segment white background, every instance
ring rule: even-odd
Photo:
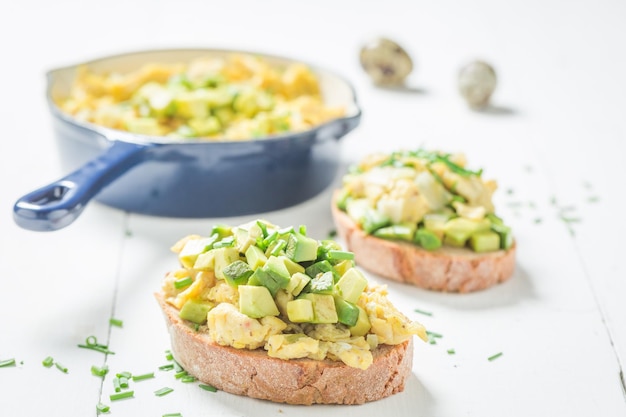
[[[619,1],[317,1],[109,1],[3,1],[0,5],[0,115],[4,129],[0,141],[0,359],[16,358],[19,366],[0,369],[0,416],[89,416],[100,400],[111,405],[113,416],[157,416],[178,411],[185,416],[317,415],[476,416],[625,416],[626,412],[622,366],[626,361],[626,270],[623,263],[626,130],[626,3]],[[60,167],[44,95],[46,70],[120,52],[173,47],[236,48],[289,56],[337,71],[353,82],[364,115],[360,126],[341,141],[344,166],[368,152],[422,146],[466,153],[471,166],[484,168],[484,176],[497,179],[500,186],[495,198],[498,211],[513,226],[519,247],[517,269],[511,281],[475,295],[439,294],[389,282],[390,297],[408,315],[444,336],[434,345],[416,342],[413,373],[403,394],[361,406],[294,407],[203,391],[194,384],[184,384],[160,370],[169,339],[153,295],[163,274],[177,264],[168,247],[187,233],[206,233],[219,219],[188,220],[155,218],[124,213],[93,202],[76,222],[60,232],[40,233],[20,229],[12,221],[12,206],[20,196],[65,174]],[[368,39],[381,35],[397,40],[412,56],[416,66],[408,82],[411,92],[385,90],[373,87],[358,65],[358,49]],[[474,58],[487,59],[496,69],[500,80],[490,111],[477,113],[467,109],[456,91],[455,76],[461,65]],[[133,383],[136,398],[110,403],[111,375],[103,381],[89,373],[91,365],[104,365],[102,354],[77,348],[91,334],[117,353],[105,359],[112,373],[128,370],[136,374],[155,371],[156,379]],[[263,216],[281,225],[307,223],[310,234],[322,239],[333,228],[329,205],[330,189],[305,204]],[[42,359],[50,355],[69,369],[68,374],[41,366]],[[569,226],[558,217],[563,208],[581,221]],[[108,328],[111,315],[124,321],[123,328]],[[159,398],[152,393],[165,385],[175,391]],[[486,359],[499,351],[504,354],[494,362]],[[419,314],[414,309],[430,310],[432,317]]]

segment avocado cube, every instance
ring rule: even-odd
[[[444,237],[444,233],[445,227],[446,222],[450,219],[449,215],[442,213],[430,213],[423,216],[425,217],[423,219],[424,228],[437,236],[441,241]]]
[[[367,280],[359,270],[355,268],[351,268],[343,274],[337,283],[338,294],[345,300],[351,303],[356,303],[367,286]]]
[[[335,281],[339,279],[340,277],[334,269],[330,262],[326,260],[322,260],[311,265],[305,268],[305,273],[312,278],[318,277],[316,276],[322,274],[326,272],[332,272],[334,277]]]
[[[214,307],[213,303],[206,301],[192,300],[188,300],[182,307],[179,313],[179,318],[190,321],[197,324],[202,324],[206,323],[207,319],[207,315],[210,310]]]
[[[513,243],[513,237],[512,232],[510,228],[501,223],[494,223],[492,222],[491,226],[491,230],[499,234],[500,238],[500,248],[505,250],[510,248]]]
[[[470,246],[475,252],[488,252],[495,251],[500,249],[500,235],[492,231],[483,231],[472,234],[469,240]]]
[[[208,98],[199,89],[194,91],[185,91],[177,94],[174,99],[174,103],[176,107],[176,111],[177,115],[187,119],[197,118],[202,119],[210,116],[210,110]]]
[[[308,286],[309,292],[313,293],[326,294],[332,294],[334,287],[334,280],[333,273],[329,271],[319,275],[311,280]]]
[[[258,268],[250,277],[248,283],[251,285],[260,285],[269,289],[269,290],[273,297],[279,289],[288,287],[291,277],[284,263],[278,257],[271,256],[262,268]]]
[[[314,261],[317,256],[318,245],[319,245],[318,241],[312,238],[303,235],[297,232],[289,234],[285,253],[288,258],[295,262]]]
[[[297,272],[303,273],[305,272],[305,268],[301,265],[298,263],[293,261],[286,256],[281,255],[277,257],[282,260],[284,263],[290,275],[292,275],[296,273]]]
[[[225,278],[229,285],[233,286],[237,286],[247,284],[249,278],[254,272],[246,262],[240,260],[236,260],[223,269],[223,274]]]
[[[321,294],[305,293],[300,295],[298,299],[310,300],[313,304],[314,316],[312,323],[319,324],[330,324],[338,322],[338,318],[333,295]]]
[[[218,133],[222,130],[222,126],[218,118],[211,116],[205,118],[195,118],[188,120],[188,125],[200,136],[206,136]]]
[[[214,270],[215,260],[215,254],[214,250],[209,250],[209,251],[201,254],[197,257],[195,262],[192,268],[199,270]]]
[[[449,220],[445,225],[444,231],[445,235],[444,242],[450,246],[463,247],[467,242],[467,241],[472,234],[480,230],[485,226],[480,222],[459,217]],[[489,226],[487,223],[487,229]]]
[[[262,286],[241,285],[238,287],[239,295],[239,308],[240,312],[252,318],[260,318],[270,316],[277,316],[280,314],[272,296],[272,295],[266,287]]]
[[[383,213],[375,209],[371,208],[365,211],[364,216],[361,221],[361,227],[366,233],[371,234],[375,231],[384,227],[391,225],[391,221],[390,217]]]
[[[216,278],[221,279],[225,279],[225,276],[223,272],[224,268],[225,268],[232,263],[237,260],[239,260],[239,252],[236,248],[232,247],[222,247],[220,248],[214,249],[215,253],[215,274]]]
[[[372,209],[369,200],[365,198],[353,198],[346,201],[346,212],[351,219],[356,223],[361,224],[366,215],[367,211]]]
[[[366,311],[363,307],[356,305],[359,311],[359,315],[356,324],[349,328],[351,335],[355,337],[361,336],[365,336],[369,331],[371,329],[371,325]]]
[[[298,296],[311,280],[309,276],[303,273],[297,272],[292,275],[288,285],[285,289],[289,292],[291,292],[294,296]]]
[[[393,239],[409,241],[413,241],[414,236],[416,228],[416,224],[404,223],[406,224],[397,224],[381,228],[374,231],[372,235],[385,239]]]
[[[313,305],[312,301],[305,299],[298,299],[287,302],[287,314],[288,318],[291,322],[298,323],[303,323],[312,322],[314,319],[314,314]]]
[[[430,251],[435,250],[441,247],[442,243],[441,238],[434,232],[428,229],[424,228],[420,228],[416,231],[415,238],[415,242],[425,249]]]
[[[191,239],[186,242],[183,248],[179,253],[178,257],[181,264],[186,268],[192,268],[198,256],[203,253],[211,249],[215,241],[215,237],[211,237],[207,238]]]
[[[339,276],[343,276],[349,269],[355,266],[355,264],[354,260],[350,260],[348,259],[342,261],[338,263],[333,266],[334,270]]]
[[[267,260],[265,253],[261,249],[251,244],[245,252],[246,260],[252,270],[256,270],[264,266]]]
[[[360,312],[358,308],[355,304],[349,302],[340,297],[336,296],[335,295],[334,300],[338,318],[338,322],[343,324],[349,327],[355,326],[358,320]]]

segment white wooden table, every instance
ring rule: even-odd
[[[98,401],[111,405],[111,416],[158,416],[177,412],[185,416],[347,415],[374,416],[626,416],[623,366],[626,362],[626,292],[624,196],[626,137],[626,3],[617,1],[423,1],[213,2],[187,1],[83,2],[62,0],[54,2],[3,2],[0,6],[0,35],[2,49],[0,113],[4,128],[0,142],[1,202],[0,257],[0,360],[16,359],[16,366],[0,368],[0,416],[95,416]],[[416,343],[413,373],[403,393],[359,407],[294,407],[204,391],[193,383],[186,385],[158,367],[167,363],[168,335],[153,295],[163,274],[176,264],[168,247],[185,234],[206,232],[217,221],[235,224],[248,218],[187,220],[145,217],[91,203],[75,223],[58,232],[40,233],[19,229],[10,218],[13,204],[20,196],[62,175],[44,98],[45,70],[113,53],[145,49],[196,46],[258,50],[296,57],[339,71],[353,81],[364,115],[360,127],[342,140],[342,160],[346,166],[368,152],[413,146],[465,152],[471,164],[500,183],[495,199],[499,213],[513,226],[519,247],[518,267],[512,280],[487,291],[467,295],[439,294],[389,282],[390,297],[407,314],[443,336],[436,344]],[[358,49],[365,40],[382,34],[400,42],[414,58],[416,67],[410,79],[411,93],[373,88],[358,65]],[[494,64],[500,80],[490,113],[468,111],[456,92],[455,75],[462,63],[480,57]],[[263,213],[263,217],[282,225],[306,223],[310,234],[322,239],[333,227],[329,206],[329,190],[305,204],[279,212]],[[155,372],[155,378],[133,383],[134,398],[110,402],[113,374],[124,371],[136,374]],[[116,353],[109,356],[76,347],[92,334]],[[41,365],[48,355],[67,367],[68,373]],[[107,365],[111,371],[104,380],[91,374],[91,366]],[[175,390],[162,398],[154,395],[154,390],[167,386]],[[111,317],[123,320],[123,328],[108,325]],[[486,358],[502,351],[495,361]],[[581,220],[566,223],[563,217]]]

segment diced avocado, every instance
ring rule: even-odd
[[[491,225],[491,230],[499,234],[500,238],[500,248],[505,250],[510,248],[513,243],[513,237],[511,229],[507,226],[502,223],[498,223],[492,222]]]
[[[264,266],[267,260],[267,258],[262,250],[256,246],[250,245],[245,252],[246,259],[248,263],[252,270],[256,270]]]
[[[366,212],[371,209],[371,206],[369,200],[365,198],[360,198],[356,199],[351,199],[346,202],[346,212],[351,219],[356,223],[360,224],[362,220],[365,216]]]
[[[262,235],[262,231],[260,227],[255,223],[245,227],[238,227],[232,230],[235,237],[235,245],[241,253],[246,253],[249,247],[256,244],[256,239]]]
[[[294,295],[285,289],[279,289],[273,297],[279,311],[281,315],[286,316],[287,314],[287,302],[294,300]]]
[[[440,213],[429,213],[424,215],[423,222],[425,229],[435,234],[440,240],[444,238],[445,223],[451,218],[448,214]]]
[[[333,273],[329,271],[319,275],[311,280],[307,288],[308,288],[309,292],[323,294],[332,294],[334,287],[334,280]]]
[[[367,313],[362,307],[357,305],[358,311],[359,309],[359,314],[358,319],[355,325],[351,326],[349,330],[350,330],[351,335],[355,337],[362,336],[366,335],[370,330],[371,326]]]
[[[239,259],[239,252],[236,248],[232,247],[224,247],[220,248],[214,249],[215,253],[215,274],[216,278],[221,279],[225,278],[223,271],[223,269],[235,261]]]
[[[428,229],[422,228],[418,228],[415,235],[415,242],[425,249],[430,251],[438,249],[442,246],[442,242],[440,237],[434,232]]]
[[[487,219],[482,219],[485,221],[475,221],[459,217],[449,220],[446,224],[444,229],[445,233],[444,243],[448,244],[452,246],[461,247],[465,246],[470,236],[474,233],[481,231],[488,230],[490,225]]]
[[[292,275],[288,285],[285,289],[290,292],[295,296],[298,296],[311,280],[309,276],[303,273],[296,272]]]
[[[374,231],[372,235],[385,239],[395,239],[409,241],[413,241],[416,228],[416,224],[404,223],[406,224],[397,224],[380,228]]]
[[[305,272],[305,268],[301,265],[296,262],[293,261],[286,256],[278,256],[278,258],[282,260],[284,263],[290,275],[292,275],[296,273],[297,272],[303,273]]]
[[[231,226],[223,224],[217,224],[212,227],[211,235],[217,234],[218,238],[216,239],[220,240],[226,237],[232,236],[233,235]]]
[[[273,274],[276,276],[275,280],[280,283],[280,288],[285,288],[291,276],[285,264],[281,258],[274,256],[270,256],[266,262],[263,268],[268,272]]]
[[[360,223],[362,228],[366,233],[371,234],[377,230],[391,225],[391,218],[385,214],[375,209],[371,208],[367,210],[362,218]]]
[[[314,263],[305,269],[305,273],[312,278],[314,278],[318,275],[322,273],[328,272],[332,272],[333,268],[329,261],[325,260]]]
[[[348,201],[352,198],[348,189],[341,189],[337,197],[336,202],[338,208],[343,211],[346,211]]]
[[[359,270],[355,268],[351,268],[344,273],[339,280],[336,285],[339,295],[345,300],[352,303],[356,303],[366,287],[368,283],[367,280]]]
[[[198,324],[202,324],[206,323],[207,319],[207,314],[214,306],[214,304],[208,301],[188,300],[182,307],[179,313],[179,317],[185,320],[188,320]]]
[[[314,316],[314,320],[310,322],[317,324],[329,324],[338,322],[338,318],[333,296],[325,294],[304,293],[299,296],[299,299],[309,300],[313,303]]]
[[[268,316],[276,316],[280,314],[272,296],[272,295],[266,287],[262,286],[241,285],[238,287],[239,295],[239,311],[244,314],[252,318],[260,318]]]
[[[214,270],[215,260],[215,254],[214,250],[210,250],[206,252],[199,255],[198,256],[193,266],[194,269],[203,270]]]
[[[215,241],[215,237],[208,237],[210,238],[189,239],[185,244],[183,248],[179,253],[178,257],[181,264],[186,268],[192,268],[198,256],[203,253],[211,249],[213,244]]]
[[[491,231],[483,231],[472,234],[469,239],[470,247],[476,252],[486,252],[495,251],[500,249],[500,236],[498,233]]]
[[[355,266],[355,264],[354,260],[344,260],[334,265],[333,267],[335,271],[339,276],[343,276],[349,269]]]
[[[160,125],[158,119],[153,118],[149,117],[142,117],[138,118],[130,118],[125,121],[125,126],[128,131],[139,134],[153,136],[160,136],[164,134],[164,129]]]
[[[206,118],[194,118],[188,120],[188,125],[196,132],[198,136],[206,136],[218,133],[222,130],[222,126],[218,118],[210,116]]]
[[[255,270],[248,282],[251,285],[260,285],[269,289],[269,290],[273,297],[279,289],[288,287],[291,277],[284,263],[278,257],[271,256],[262,268]]]
[[[187,119],[194,119],[192,118],[202,119],[207,118],[210,114],[210,107],[209,98],[206,93],[200,90],[196,90],[194,91],[184,91],[177,94],[174,99],[177,115]]]
[[[287,313],[288,319],[292,322],[296,323],[300,323],[313,322],[315,317],[314,315],[313,304],[311,300],[305,299],[298,299],[287,302]]]
[[[285,252],[288,258],[295,262],[315,261],[317,254],[319,242],[316,240],[296,232],[289,235]]]
[[[349,302],[338,296],[334,297],[335,306],[338,318],[338,322],[350,327],[355,326],[358,320],[360,313],[358,306],[354,304]]]
[[[237,260],[225,267],[222,272],[224,276],[226,281],[232,286],[237,286],[247,284],[249,278],[254,272],[246,262],[239,260]]]

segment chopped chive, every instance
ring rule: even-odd
[[[278,256],[283,249],[287,246],[287,242],[281,239],[279,239],[276,244],[274,248],[272,250],[270,254],[274,256]]]
[[[114,401],[122,399],[129,398],[134,396],[134,391],[123,391],[125,392],[121,392],[113,394],[112,394],[109,396],[111,401]]]
[[[450,348],[452,349],[448,349],[447,352],[450,355],[454,355],[456,353],[455,350],[456,349]]]
[[[115,392],[120,392],[121,390],[120,380],[118,377],[114,377],[112,383],[113,381],[113,384]]]
[[[105,346],[95,345],[96,346],[90,345],[80,345],[79,343],[78,347],[96,351],[107,354],[114,354],[116,353],[110,350]]]
[[[332,250],[328,250],[328,255],[330,259],[339,260],[354,260],[354,253],[352,252],[346,251]]]
[[[99,413],[106,413],[110,411],[110,406],[107,405],[100,402],[96,405],[96,408]]]
[[[432,346],[433,345],[437,344],[437,340],[435,338],[431,338],[430,340],[429,338],[429,342]]]
[[[164,387],[160,389],[153,392],[157,396],[163,396],[168,394],[172,392],[173,390],[172,388],[168,387]]]
[[[178,362],[174,361],[173,360],[174,368],[175,372],[178,373],[182,371],[184,371],[184,369]]]
[[[132,377],[132,373],[127,371],[123,371],[116,374],[117,377],[120,378],[124,377],[122,378],[130,379]]]
[[[192,284],[193,283],[193,279],[189,276],[182,278],[175,281],[174,282],[174,287],[177,289],[183,288],[188,286]]]
[[[428,316],[432,316],[433,315],[432,312],[422,310],[418,309],[414,309],[414,312]]]
[[[182,414],[180,413],[167,413],[169,414],[165,414],[161,417],[182,417]]]
[[[15,366],[16,363],[14,358],[10,359],[0,361],[0,367],[8,367]]]
[[[109,322],[112,326],[121,327],[119,328],[123,327],[123,321],[115,318],[110,318]]]
[[[60,370],[60,371],[64,373],[68,373],[68,368],[57,362],[55,362],[55,364],[56,368]]]
[[[42,361],[42,365],[48,368],[52,367],[54,363],[54,359],[50,356],[48,356]]]
[[[158,369],[164,371],[168,371],[174,369],[174,364],[167,364],[159,367]]]
[[[203,384],[199,384],[199,387],[204,390],[212,392],[216,392],[217,390],[217,388],[211,385]]]
[[[175,373],[175,378],[178,379],[179,379],[187,375],[187,371],[183,370],[182,370]]]
[[[444,337],[440,334],[435,332],[430,331],[426,331],[426,334],[431,337],[436,338],[441,338]]]
[[[132,376],[132,380],[135,382],[153,378],[155,377],[154,372],[150,372],[152,373],[141,374],[143,375],[136,375]]]
[[[129,386],[129,379],[125,377],[121,376],[123,377],[119,377],[119,383],[121,388],[128,388]]]
[[[165,352],[166,356],[166,360],[170,360],[169,361],[173,360],[173,356],[171,351],[170,350],[166,350]]]
[[[307,228],[306,225],[300,225],[298,230],[300,234],[306,236],[307,232]]]
[[[487,361],[492,361],[498,358],[504,354],[502,352],[498,352],[500,353],[497,353],[487,358],[489,360]]]
[[[94,365],[92,365],[91,370],[92,375],[97,376],[103,377],[104,376],[108,373],[108,367],[105,365],[101,367],[98,367]]]
[[[181,377],[181,382],[186,383],[195,382],[196,380],[196,378],[194,376],[190,375],[185,375]]]

